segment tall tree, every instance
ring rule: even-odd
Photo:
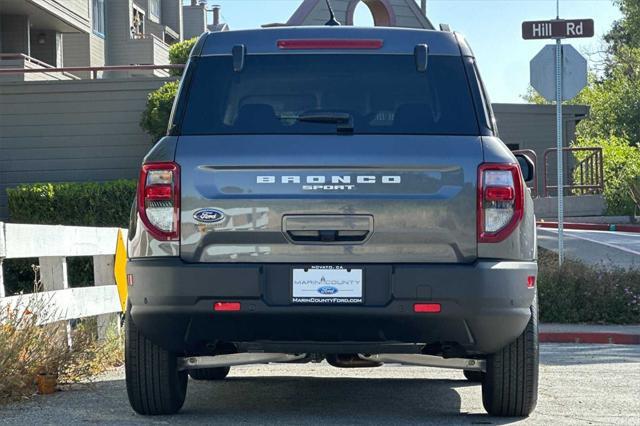
[[[609,55],[613,58],[617,56],[624,47],[640,48],[640,0],[614,0],[614,2],[620,9],[622,13],[622,18],[614,23],[612,28],[604,37],[605,42],[607,42]]]

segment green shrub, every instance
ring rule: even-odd
[[[191,51],[199,38],[195,37],[194,38],[177,43],[172,45],[169,50],[169,60],[171,64],[186,64],[188,60]],[[182,70],[171,70],[171,75],[178,76],[182,75]]]
[[[539,255],[538,290],[541,322],[568,323],[621,324],[637,324],[640,320],[640,270],[609,269],[592,267],[566,258],[561,269],[558,265],[557,254],[541,249]]]
[[[11,222],[18,223],[81,226],[110,227],[128,227],[129,217],[137,182],[128,180],[119,180],[105,183],[69,183],[21,185],[15,188],[7,189],[8,196],[9,218]],[[37,259],[12,259],[4,261],[5,282],[8,294],[32,291],[34,284],[34,272],[32,266],[37,264]],[[67,259],[69,282],[72,287],[91,285],[93,281],[92,259],[75,257]]]
[[[29,184],[7,189],[8,197],[9,219],[15,223],[48,224],[53,225],[57,224],[83,226],[127,227],[131,205],[135,195],[136,182],[132,180],[119,180],[102,183],[59,183]]]
[[[150,93],[148,97],[146,108],[142,115],[140,125],[148,134],[152,136],[154,143],[161,138],[166,135],[171,111],[177,93],[179,82],[169,82],[164,85],[155,91]],[[197,37],[170,46],[169,55],[169,60],[171,64],[186,64],[188,60],[191,50],[197,41]],[[182,70],[171,70],[171,76],[181,76]]]
[[[627,140],[615,136],[611,136],[605,139],[595,138],[581,138],[573,146],[590,147],[597,146],[603,148],[604,174],[605,186],[604,195],[607,205],[607,215],[634,215],[635,204],[632,198],[629,183],[633,178],[640,175],[640,149],[636,146],[631,146]],[[576,159],[581,161],[588,153],[576,152]],[[578,171],[574,171],[574,177],[577,178]]]
[[[155,142],[167,134],[167,129],[170,116],[173,105],[177,93],[179,82],[168,82],[157,90],[149,94],[145,110],[141,119],[140,126],[149,134],[150,134]]]

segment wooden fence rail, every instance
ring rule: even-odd
[[[98,316],[98,336],[103,337],[113,313],[122,312],[121,300],[116,283],[114,272],[115,257],[118,240],[127,231],[116,228],[99,228],[0,223],[0,308],[21,311],[36,304],[47,303],[48,314],[44,322],[50,322]],[[18,259],[20,258],[38,258],[42,292],[6,297],[2,268],[3,259]],[[94,287],[70,288],[67,273],[67,257],[88,256],[93,258]]]

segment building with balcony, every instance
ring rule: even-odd
[[[207,14],[206,1],[193,2],[183,7],[182,0],[0,0],[0,68],[34,68],[93,67],[117,65],[165,65],[169,63],[169,46],[184,39],[186,30],[189,38],[207,30]],[[89,78],[93,75],[88,72],[63,73],[59,72],[44,73],[0,75],[0,81],[13,81]],[[136,71],[136,74],[164,76],[168,74],[163,70]],[[111,77],[116,72],[99,73],[98,77]],[[183,10],[190,16],[185,26]],[[213,16],[219,16],[216,9]]]

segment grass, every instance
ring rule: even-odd
[[[0,404],[28,398],[36,392],[35,378],[40,374],[57,376],[59,384],[64,384],[90,381],[96,374],[123,363],[123,338],[119,334],[115,326],[110,328],[105,339],[97,341],[95,319],[79,322],[71,333],[73,343],[71,349],[67,344],[67,331],[66,322],[42,325],[48,314],[44,304],[37,306],[29,306],[21,314],[6,307],[0,311]]]

